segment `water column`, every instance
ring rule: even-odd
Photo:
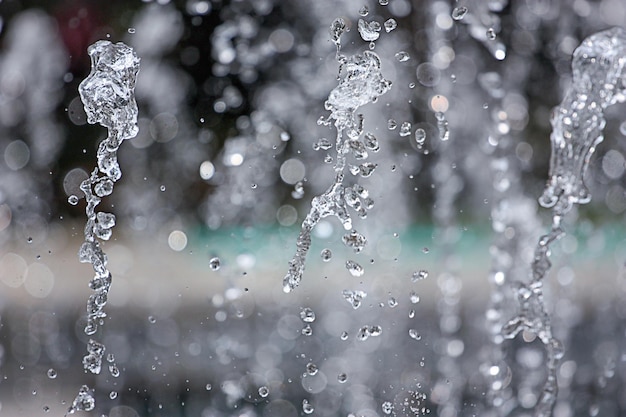
[[[88,336],[94,336],[107,315],[103,310],[106,304],[112,278],[107,266],[107,257],[100,245],[100,241],[110,240],[115,222],[115,214],[95,211],[102,198],[111,194],[115,182],[121,178],[121,170],[117,161],[117,151],[123,140],[134,137],[138,133],[137,120],[138,111],[134,95],[134,89],[139,68],[139,60],[132,48],[122,43],[113,44],[108,41],[99,41],[87,48],[91,59],[91,73],[79,86],[79,92],[90,124],[98,123],[108,129],[108,135],[99,145],[97,153],[97,165],[90,177],[82,182],[80,188],[85,195],[87,204],[86,208],[87,220],[84,231],[85,239],[79,250],[79,261],[92,264],[95,274],[89,285],[93,292],[87,303],[87,324],[84,330]],[[106,348],[103,344],[91,338],[87,346],[88,353],[83,359],[84,370],[95,374],[100,373]],[[69,415],[78,410],[91,411],[95,406],[95,400],[91,390],[87,385],[83,385],[68,411]],[[113,356],[110,353],[107,357],[109,371],[114,378],[120,375]]]
[[[437,342],[438,359],[437,364],[438,378],[434,385],[431,399],[438,404],[438,415],[445,417],[453,417],[458,416],[462,408],[461,400],[465,379],[460,368],[459,358],[463,353],[464,345],[457,333],[461,327],[460,304],[460,295],[462,284],[458,269],[458,261],[455,246],[460,237],[460,228],[457,218],[456,198],[464,186],[463,180],[457,172],[457,155],[454,139],[450,134],[446,113],[449,106],[448,97],[452,96],[452,85],[449,77],[443,77],[437,88],[437,94],[429,98],[429,107],[433,111],[438,134],[436,145],[437,159],[433,169],[434,202],[433,215],[438,245],[439,259],[443,270],[437,278],[437,283],[442,295],[436,306],[439,316],[439,328],[441,336]],[[429,54],[434,66],[444,69],[438,54],[445,48],[451,49],[443,27],[436,22],[443,14],[450,20],[451,12],[448,6],[441,2],[433,2],[430,7],[431,25],[429,37]]]
[[[492,101],[489,107],[492,124],[487,141],[487,151],[490,155],[490,168],[492,176],[491,221],[494,237],[490,250],[491,260],[491,269],[489,278],[492,288],[489,305],[485,316],[487,332],[491,342],[483,348],[481,360],[481,371],[487,383],[487,404],[494,416],[506,416],[516,404],[510,386],[511,372],[502,343],[504,339],[501,332],[502,327],[510,315],[515,301],[512,290],[514,283],[526,280],[532,245],[539,227],[539,222],[536,215],[536,202],[522,193],[520,162],[516,156],[516,138],[512,133],[507,111],[503,105],[503,96],[517,91],[514,80],[503,80],[497,72],[483,73],[479,78],[483,88],[490,96]]]
[[[625,100],[626,85],[622,74],[626,58],[626,32],[620,28],[613,28],[590,36],[574,51],[572,65],[573,76],[571,85],[560,105],[555,108],[551,117],[552,133],[550,138],[552,148],[549,177],[545,190],[539,201],[542,206],[552,208],[552,223],[550,231],[541,237],[536,245],[530,284],[521,284],[516,294],[520,305],[519,313],[506,323],[502,331],[505,338],[511,339],[524,330],[536,335],[545,346],[547,374],[544,386],[533,414],[539,417],[550,416],[558,393],[557,368],[563,353],[561,342],[553,336],[550,316],[543,297],[543,281],[551,266],[549,259],[552,243],[562,237],[565,233],[561,227],[562,218],[572,209],[573,204],[589,203],[591,197],[583,181],[590,159],[596,147],[603,139],[602,130],[605,124],[604,111],[608,106]]]
[[[493,240],[489,250],[491,261],[489,280],[491,287],[489,303],[485,312],[485,326],[490,342],[485,344],[479,352],[480,360],[480,370],[485,382],[486,392],[486,407],[490,416],[507,416],[518,404],[511,382],[511,364],[514,360],[503,344],[502,327],[513,313],[515,304],[514,283],[527,281],[529,264],[532,259],[532,248],[540,227],[536,212],[536,201],[524,194],[522,183],[522,166],[530,160],[532,149],[529,144],[523,141],[520,133],[526,125],[524,121],[528,106],[523,98],[523,86],[528,83],[529,68],[520,62],[525,58],[514,48],[506,55],[498,55],[498,51],[504,54],[505,49],[498,36],[492,37],[483,41],[495,59],[485,62],[485,67],[477,77],[478,83],[488,98],[483,109],[489,118],[489,126],[486,130],[483,148],[489,158],[492,191],[489,200],[491,224],[493,232]],[[470,22],[471,31],[476,35],[488,29],[484,27],[473,27]],[[491,20],[486,13],[482,19]],[[471,22],[479,20],[474,16]],[[496,20],[497,28],[501,24]]]
[[[327,121],[320,117],[320,123],[329,124],[333,121],[337,133],[335,143],[336,157],[334,166],[335,180],[324,193],[312,199],[311,208],[304,220],[296,244],[296,253],[289,263],[289,270],[283,280],[283,291],[290,292],[300,284],[304,272],[306,257],[310,248],[312,229],[325,217],[334,216],[339,219],[347,233],[342,238],[343,243],[358,253],[366,246],[367,238],[352,228],[352,219],[348,208],[353,209],[359,217],[365,218],[369,209],[374,205],[368,190],[358,183],[347,185],[344,180],[347,164],[351,175],[367,178],[376,170],[377,164],[363,161],[368,158],[368,151],[375,152],[379,149],[378,142],[374,135],[364,131],[364,115],[356,113],[359,107],[375,101],[391,88],[391,82],[384,78],[380,69],[381,63],[377,54],[371,51],[367,51],[347,57],[340,53],[341,36],[346,30],[345,21],[341,18],[336,18],[330,28],[331,39],[337,47],[336,57],[340,64],[338,86],[331,91],[324,107],[331,112]],[[378,31],[369,28],[374,22],[368,24],[362,23],[359,30],[363,39],[373,42],[377,38],[371,32],[377,35]],[[352,276],[359,276],[363,274],[363,266],[349,259],[345,265]],[[329,150],[334,145],[323,138],[316,146]],[[354,166],[347,163],[349,154],[360,164]]]

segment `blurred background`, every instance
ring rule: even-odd
[[[571,82],[571,53],[589,34],[626,23],[626,5],[620,0],[294,0],[39,0],[0,1],[0,316],[0,416],[64,415],[83,382],[95,389],[98,415],[121,416],[383,416],[529,416],[545,378],[543,346],[529,334],[504,345],[494,332],[516,310],[515,283],[526,281],[535,241],[548,228],[549,212],[536,204],[547,179],[550,156],[550,115]],[[626,153],[624,104],[607,109],[605,139],[593,155],[586,178],[593,202],[574,210],[565,221],[568,234],[554,251],[555,265],[547,291],[556,334],[565,342],[567,354],[559,369],[561,392],[554,416],[618,416],[626,414],[626,290],[624,229]],[[91,70],[86,48],[99,39],[128,43],[142,60],[136,88],[139,134],[121,145],[118,155],[123,175],[99,208],[118,217],[112,240],[103,245],[114,277],[102,339],[122,370],[121,377],[84,375],[81,362],[87,337],[82,333],[91,268],[77,261],[85,219],[85,200],[78,186],[95,167],[97,144],[107,135],[104,127],[88,125],[77,87]],[[377,136],[381,150],[369,156],[379,166],[370,177],[353,179],[367,187],[375,203],[367,219],[353,218],[370,243],[358,256],[341,245],[342,229],[334,217],[317,225],[303,285],[291,295],[282,294],[282,282],[301,224],[313,198],[332,184],[334,152],[315,145],[323,138],[334,141],[335,128],[319,124],[329,92],[338,84],[339,67],[328,29],[336,17],[343,17],[350,29],[342,38],[342,53],[349,55],[373,48],[357,31],[358,19],[380,24],[373,51],[381,57],[381,73],[394,84],[390,91],[362,109],[365,130]],[[343,264],[352,257],[367,269],[363,278],[350,277]],[[343,291],[360,289],[368,294],[358,310]],[[444,111],[450,139],[442,142],[435,111]],[[308,305],[318,314],[315,321],[302,320],[301,313]],[[333,260],[327,263],[318,254],[332,248]],[[370,336],[379,324],[383,335]]]
[[[88,45],[99,39],[125,42],[134,47],[143,61],[136,91],[140,109],[140,135],[126,144],[119,156],[125,179],[118,184],[110,202],[116,205],[122,229],[156,231],[175,221],[216,229],[223,225],[295,224],[310,200],[291,195],[295,184],[302,182],[308,197],[326,189],[330,176],[323,153],[312,150],[312,144],[333,132],[315,125],[338,71],[327,29],[334,17],[343,16],[356,23],[354,12],[367,3],[352,1],[326,3],[255,1],[112,1],[108,2],[7,0],[0,3],[2,54],[2,74],[0,194],[2,239],[25,238],[50,221],[83,216],[83,207],[67,204],[68,195],[82,196],[76,187],[93,167],[98,141],[106,134],[101,126],[88,126],[76,88],[89,72]],[[398,22],[398,28],[379,40],[376,52],[390,62],[386,75],[396,86],[371,118],[383,144],[384,157],[392,160],[376,175],[407,208],[392,219],[403,225],[431,222],[433,164],[437,149],[427,157],[416,151],[412,133],[420,126],[431,134],[436,123],[428,104],[434,94],[449,91],[454,97],[447,115],[455,142],[458,173],[465,179],[458,198],[469,221],[488,222],[482,201],[490,197],[489,175],[476,167],[484,166],[488,124],[492,124],[495,110],[481,108],[498,99],[506,112],[523,179],[522,186],[530,196],[540,195],[546,176],[549,158],[549,111],[559,102],[570,75],[570,54],[584,36],[622,22],[625,7],[618,1],[575,1],[469,2],[470,17],[455,22],[446,11],[455,5],[441,2],[438,10],[424,12],[433,2],[397,0],[384,9]],[[626,206],[620,171],[602,169],[623,159],[623,140],[609,139],[609,146],[601,146],[594,157],[589,178],[595,201],[603,205],[596,215],[612,220],[620,220]],[[506,61],[496,60],[481,28],[494,26],[506,49]],[[418,65],[434,61],[435,80],[424,85],[415,79]],[[388,118],[413,124],[410,137],[386,128]],[[619,117],[612,117],[605,132],[608,138],[621,137]],[[345,48],[355,48],[360,40],[355,28]],[[393,56],[405,50],[412,59],[399,63]],[[372,19],[381,13],[372,6]],[[622,106],[611,111],[620,115]]]

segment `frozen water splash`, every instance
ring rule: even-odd
[[[99,41],[88,48],[92,67],[89,75],[79,86],[79,92],[87,114],[89,123],[98,123],[108,129],[108,137],[100,143],[97,154],[98,166],[92,173],[90,177],[81,183],[80,188],[85,195],[87,204],[86,209],[87,220],[84,232],[85,239],[79,250],[79,261],[92,264],[95,274],[89,285],[94,292],[89,298],[87,304],[87,324],[84,331],[88,335],[94,335],[106,316],[103,310],[106,305],[112,277],[107,268],[107,258],[100,246],[99,240],[108,240],[111,236],[116,219],[113,213],[96,212],[96,208],[102,198],[112,193],[114,183],[122,176],[117,160],[117,151],[122,141],[133,137],[138,133],[137,120],[138,111],[134,95],[134,89],[139,68],[139,60],[132,48],[122,43],[113,44],[108,41]],[[100,374],[105,349],[104,345],[93,340],[89,340],[87,348],[88,353],[83,359],[84,369],[94,374]],[[82,387],[70,411],[93,409],[94,400],[87,386]]]
[[[328,120],[321,119],[320,123],[330,124],[333,119],[337,134],[335,144],[337,154],[334,167],[335,181],[324,193],[313,198],[310,210],[303,222],[296,244],[296,254],[289,263],[289,269],[283,281],[284,292],[290,292],[300,284],[305,266],[305,262],[311,243],[311,232],[321,219],[330,216],[336,216],[341,222],[345,230],[351,231],[343,237],[344,244],[359,252],[363,249],[367,241],[365,237],[353,229],[349,208],[353,209],[359,217],[365,218],[369,209],[373,207],[373,201],[369,196],[369,192],[359,184],[348,186],[344,184],[346,161],[349,153],[356,160],[366,160],[369,155],[368,150],[376,153],[379,149],[378,141],[372,133],[363,131],[363,115],[356,113],[359,107],[372,102],[391,88],[391,82],[382,75],[380,58],[374,52],[368,51],[347,58],[340,54],[340,37],[345,31],[345,22],[338,17],[330,27],[331,39],[337,46],[337,59],[340,63],[339,84],[331,91],[324,107],[331,112]],[[370,177],[377,165],[368,161],[351,167],[350,172],[354,175]],[[364,271],[360,268],[347,267],[351,273],[361,275]]]
[[[344,299],[354,308],[352,309],[357,309],[361,306],[363,299],[367,296],[366,292],[359,290],[343,290],[342,294]]]
[[[330,27],[330,37],[332,42],[336,45],[337,51],[337,55],[338,57],[340,52],[341,46],[341,38],[342,34],[348,30],[344,18],[336,18],[332,23]]]
[[[83,363],[84,369],[89,371],[94,374],[99,374],[101,370],[102,363],[102,359],[104,355],[105,347],[104,345],[91,339],[88,342],[87,349],[88,353],[83,359]]]
[[[79,86],[79,92],[90,124],[98,123],[112,131],[106,142],[108,151],[113,151],[121,140],[134,137],[138,133],[137,120],[138,110],[134,95],[136,76],[139,69],[139,60],[132,48],[122,43],[113,44],[108,41],[101,40],[90,46],[88,52],[91,58],[92,69],[89,75]]]
[[[505,324],[502,331],[504,338],[513,338],[524,329],[537,336],[545,346],[547,357],[546,361],[548,374],[540,397],[535,408],[535,416],[550,416],[557,397],[557,368],[563,353],[561,342],[552,335],[551,319],[546,309],[543,293],[543,280],[551,266],[549,259],[552,243],[565,235],[560,225],[563,216],[569,212],[574,204],[583,204],[590,201],[590,195],[583,181],[590,158],[598,144],[603,140],[602,131],[605,124],[604,111],[609,105],[626,100],[622,71],[626,62],[626,32],[620,28],[613,28],[590,36],[574,51],[572,64],[573,74],[572,84],[561,104],[554,109],[551,120],[552,128],[551,141],[552,149],[549,180],[540,201],[541,206],[554,208],[551,231],[540,238],[535,249],[530,284],[521,284],[516,293],[520,304],[520,312]]]
[[[375,100],[391,88],[391,82],[385,79],[380,69],[381,61],[377,54],[371,51],[364,51],[363,53],[354,55],[346,59],[341,59],[340,75],[345,70],[344,76],[340,80],[339,85],[331,91],[325,105],[326,109],[331,111],[330,118],[334,120],[339,134],[345,130],[350,138],[355,139],[362,132],[359,132],[360,118],[355,116],[355,111],[360,107]]]
[[[606,122],[603,112],[609,105],[626,100],[626,83],[623,78],[623,72],[626,61],[626,31],[620,28],[613,28],[592,35],[585,39],[574,52],[572,65],[573,75],[571,86],[561,104],[554,109],[551,119],[552,130],[551,139],[552,150],[548,183],[540,200],[540,204],[545,207],[554,207],[557,212],[566,213],[574,203],[583,204],[590,201],[590,196],[583,179],[591,157],[596,147],[603,139],[602,130]]]
[[[72,414],[78,411],[92,411],[95,407],[95,401],[92,390],[86,385],[84,385],[80,388],[79,392],[75,398],[66,415]]]
[[[359,19],[358,24],[358,30],[361,36],[364,41],[375,41],[379,38],[380,34],[381,26],[379,22],[375,21],[367,22],[363,19]]]
[[[121,176],[121,171],[117,162],[117,150],[123,140],[135,136],[138,130],[137,123],[137,107],[134,96],[134,90],[139,64],[139,59],[131,48],[122,43],[113,44],[108,41],[99,41],[88,48],[92,66],[90,74],[79,86],[79,92],[87,114],[89,123],[99,123],[108,129],[108,137],[100,143],[97,154],[98,168],[79,186],[85,195],[87,203],[86,211],[87,221],[84,232],[85,240],[79,251],[79,261],[91,263],[96,274],[89,286],[96,292],[89,297],[87,308],[88,312],[86,333],[91,336],[97,331],[98,323],[105,316],[102,310],[106,303],[108,291],[111,284],[111,276],[106,267],[107,259],[97,239],[108,240],[111,236],[115,218],[114,214],[94,211],[102,197],[112,194],[113,185]]]

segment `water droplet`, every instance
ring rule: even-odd
[[[332,144],[327,138],[320,138],[318,141],[313,144],[313,149],[316,150],[327,150],[331,149],[333,145]]]
[[[97,196],[102,197],[104,197],[111,194],[113,190],[114,182],[107,178],[106,178],[99,180],[94,186],[94,190]]]
[[[369,327],[370,332],[370,336],[375,337],[380,336],[382,333],[382,327],[379,325],[373,325]]]
[[[388,129],[391,130],[395,130],[397,126],[397,124],[396,120],[392,119],[389,119],[387,125]]]
[[[57,373],[55,369],[51,368],[47,370],[47,375],[49,379],[55,379],[57,377]]]
[[[349,336],[348,332],[344,331],[342,332],[340,337],[342,341],[348,340]]]
[[[466,15],[468,11],[467,7],[462,6],[460,7],[455,7],[452,12],[452,18],[457,21],[459,21],[463,19]]]
[[[409,329],[409,331],[408,332],[410,337],[415,340],[421,340],[421,336],[419,332],[417,330],[413,329]]]
[[[308,375],[313,376],[317,374],[318,372],[318,366],[313,363],[309,362],[306,366],[306,371]]]
[[[214,257],[210,259],[209,264],[210,269],[214,271],[218,271],[220,269],[221,265],[221,261],[219,257]]]
[[[370,335],[370,328],[367,326],[362,326],[357,333],[357,340],[362,341],[364,341],[368,339]]]
[[[332,258],[332,252],[330,249],[326,248],[322,250],[320,254],[321,257],[324,262],[329,262]]]
[[[363,137],[363,141],[365,148],[373,152],[378,152],[380,149],[378,141],[376,137],[371,133],[367,132]]]
[[[417,128],[415,132],[415,139],[416,143],[418,146],[419,147],[423,146],[424,143],[426,138],[426,133],[424,129],[422,128]]]
[[[306,324],[301,331],[301,334],[305,336],[310,336],[313,334],[313,330],[310,324]]]
[[[367,296],[366,292],[359,290],[352,290],[354,291],[347,290],[343,290],[342,294],[345,300],[349,302],[352,306],[354,310],[360,307],[363,299]]]
[[[391,32],[392,31],[397,27],[397,23],[395,19],[391,18],[384,22],[384,27],[387,33]],[[388,0],[384,0],[386,1]]]
[[[388,299],[388,303],[389,307],[394,308],[398,305],[398,302],[395,297],[391,297]]]
[[[206,391],[211,391],[212,389],[212,384],[208,383],[207,383],[205,387]]]
[[[412,309],[409,312],[408,317],[411,318],[411,319],[415,317],[415,311],[416,310]]]
[[[46,405],[47,406],[43,406],[43,411],[47,413],[48,412],[50,411],[50,407]]]
[[[347,260],[349,261],[346,261],[346,268],[350,273],[353,277],[359,277],[363,275],[364,274],[364,270],[362,266],[355,262],[351,260]]]
[[[120,372],[118,367],[114,364],[112,364],[108,366],[109,373],[110,373],[112,377],[116,378],[120,376]]]
[[[156,323],[156,318],[154,316],[150,315],[149,317],[148,315],[148,321],[152,324]]]
[[[488,40],[495,40],[497,36],[495,31],[494,28],[489,28],[486,33],[486,36]]]
[[[160,191],[162,192],[166,191],[166,189],[165,185],[161,185],[160,187]]]
[[[33,244],[33,239],[32,237],[28,237],[27,239],[27,243],[31,244],[32,242]]]
[[[85,371],[88,371],[96,375],[100,373],[101,369],[103,354],[104,356],[105,347],[104,345],[90,338],[87,345],[88,354],[83,357],[83,366]],[[90,296],[90,300],[92,300],[94,296]]]
[[[393,409],[394,408],[392,403],[388,401],[385,402],[384,401],[381,407],[384,414],[388,415],[392,413]]]
[[[380,24],[376,21],[367,22],[363,19],[359,19],[358,24],[358,30],[363,40],[369,42],[376,41],[379,37],[381,28]]]
[[[302,408],[304,413],[307,414],[312,414],[314,411],[314,407],[305,399],[303,399],[302,404]]]
[[[129,34],[133,34],[136,33],[136,29],[131,27],[129,29],[128,27],[128,32]]]
[[[399,51],[394,55],[397,61],[398,60],[400,62],[405,62],[409,60],[410,60],[410,56],[407,52],[403,51]]]
[[[330,29],[331,41],[336,44],[339,51],[340,39],[341,35],[346,31],[347,27],[344,18],[336,18],[331,24]]]
[[[281,141],[286,142],[290,140],[291,138],[290,134],[288,132],[284,131],[280,133],[280,137]]]
[[[78,204],[79,200],[79,199],[75,194],[74,196],[73,194],[69,196],[67,201],[68,201],[69,204],[74,206]]]
[[[109,353],[106,358],[107,362],[112,363],[115,361],[115,357],[113,353]]]
[[[316,317],[315,313],[311,308],[307,307],[301,310],[300,315],[301,320],[306,323],[311,323],[315,321]]]
[[[409,298],[411,303],[414,304],[415,304],[419,303],[420,299],[419,295],[413,291],[412,291]]]
[[[428,271],[424,270],[420,270],[415,272],[412,274],[412,282],[415,282],[420,281],[427,278],[429,274]]]
[[[348,378],[348,377],[346,373],[339,373],[337,378],[338,382],[342,384],[346,382]]]
[[[367,243],[367,239],[361,234],[354,230],[351,231],[351,232],[342,236],[342,241],[347,247],[351,247],[355,253],[359,253],[363,250]]]
[[[367,16],[369,13],[369,8],[365,5],[361,7],[358,12],[360,16]]]
[[[72,414],[77,411],[92,411],[95,407],[95,400],[92,393],[91,389],[87,385],[83,385],[80,389],[71,406],[69,409],[67,414]]]
[[[109,398],[112,400],[116,399],[118,395],[117,391],[111,391],[109,395]]]
[[[266,386],[262,386],[258,389],[258,393],[261,397],[266,398],[269,394],[269,388]]]
[[[428,247],[424,247],[422,250],[422,251],[424,254],[428,254],[429,252],[430,251]]]
[[[113,213],[98,212],[96,217],[97,219],[97,225],[103,229],[108,230],[106,229],[110,229],[114,227],[116,222],[116,217]]]
[[[399,134],[401,137],[405,137],[410,135],[411,133],[412,124],[409,122],[406,121],[402,123],[400,127]]]

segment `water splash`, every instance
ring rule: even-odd
[[[358,24],[358,30],[361,36],[364,41],[371,41],[369,42],[375,41],[379,38],[380,34],[381,26],[379,22],[375,21],[367,22],[363,19],[359,19]]]
[[[79,392],[75,398],[66,415],[75,413],[77,411],[92,411],[95,407],[95,399],[92,391],[87,385],[83,385],[80,389]]]
[[[596,147],[603,139],[602,130],[605,125],[604,110],[611,105],[626,100],[626,84],[622,74],[626,60],[626,32],[620,28],[613,28],[593,35],[585,39],[574,52],[572,65],[573,77],[571,86],[560,105],[554,109],[551,119],[552,130],[551,139],[552,151],[548,183],[539,202],[543,207],[553,207],[558,213],[568,213],[573,203],[584,204],[590,201],[590,195],[584,183],[583,178]]]
[[[364,298],[367,297],[367,293],[365,291],[357,290],[343,290],[342,294],[344,299],[354,308],[352,309],[358,309],[361,305]]]
[[[348,208],[354,209],[359,217],[365,218],[373,203],[368,191],[360,184],[344,185],[344,178],[348,152],[358,161],[368,158],[368,149],[374,152],[378,149],[378,141],[372,133],[363,133],[363,115],[356,113],[359,107],[374,101],[391,88],[391,82],[382,76],[380,58],[374,52],[366,51],[346,58],[340,54],[340,38],[345,29],[345,22],[339,18],[334,21],[330,28],[331,39],[337,46],[337,59],[340,63],[340,73],[339,84],[331,91],[324,107],[331,112],[328,119],[320,122],[329,125],[333,119],[337,134],[335,143],[336,155],[334,168],[335,174],[335,181],[324,193],[313,198],[310,210],[303,222],[296,244],[296,253],[289,263],[289,270],[283,280],[283,290],[288,293],[300,284],[305,266],[305,262],[311,243],[311,232],[320,220],[329,216],[336,216],[341,222],[345,230],[350,231],[343,239],[344,243],[360,253],[367,241],[364,236],[352,229],[352,220]],[[375,169],[377,164],[366,162],[350,168],[351,174],[369,177]],[[350,260],[346,267],[353,274],[362,275],[362,267]]]
[[[81,183],[80,188],[85,195],[87,203],[86,210],[87,220],[84,232],[85,239],[79,250],[79,261],[92,264],[95,274],[89,285],[94,292],[89,298],[87,304],[87,324],[84,330],[87,335],[94,335],[106,316],[103,310],[106,305],[112,277],[107,267],[107,258],[100,245],[100,240],[108,240],[112,234],[111,230],[115,224],[115,214],[95,211],[102,198],[111,194],[113,190],[113,185],[122,175],[117,159],[117,151],[123,140],[134,137],[138,133],[137,120],[138,111],[134,95],[134,89],[139,68],[139,60],[132,48],[122,43],[113,44],[108,41],[99,41],[87,48],[91,59],[91,71],[87,78],[79,84],[79,93],[84,106],[88,122],[92,124],[98,123],[108,129],[108,137],[99,144],[97,155],[98,165],[89,178]],[[83,360],[84,369],[94,374],[100,374],[105,346],[90,338],[87,348],[88,353]],[[79,392],[77,399],[85,397],[90,392],[88,388]],[[76,408],[72,405],[70,412],[87,408]],[[77,403],[79,407],[85,402],[81,399]]]
[[[455,7],[453,10],[451,15],[453,19],[458,21],[463,19],[468,12],[468,8],[463,6],[459,6],[461,7]]]
[[[547,377],[540,397],[534,412],[535,416],[550,416],[558,393],[557,378],[557,367],[563,354],[561,342],[553,336],[550,317],[546,309],[543,293],[543,280],[551,266],[549,259],[552,243],[566,234],[561,227],[562,218],[569,212],[574,204],[583,204],[590,201],[590,195],[583,180],[590,158],[596,147],[603,139],[602,130],[606,122],[603,113],[608,106],[625,100],[626,87],[622,79],[622,73],[626,59],[626,32],[620,28],[613,28],[590,36],[574,51],[572,64],[573,76],[572,84],[561,104],[554,109],[551,120],[553,130],[551,136],[552,149],[549,179],[545,190],[539,201],[543,207],[552,207],[552,224],[550,232],[540,238],[536,246],[530,283],[521,285],[517,292],[521,311],[502,328],[504,338],[514,338],[520,331],[525,330],[535,334],[545,346],[547,355]]]

